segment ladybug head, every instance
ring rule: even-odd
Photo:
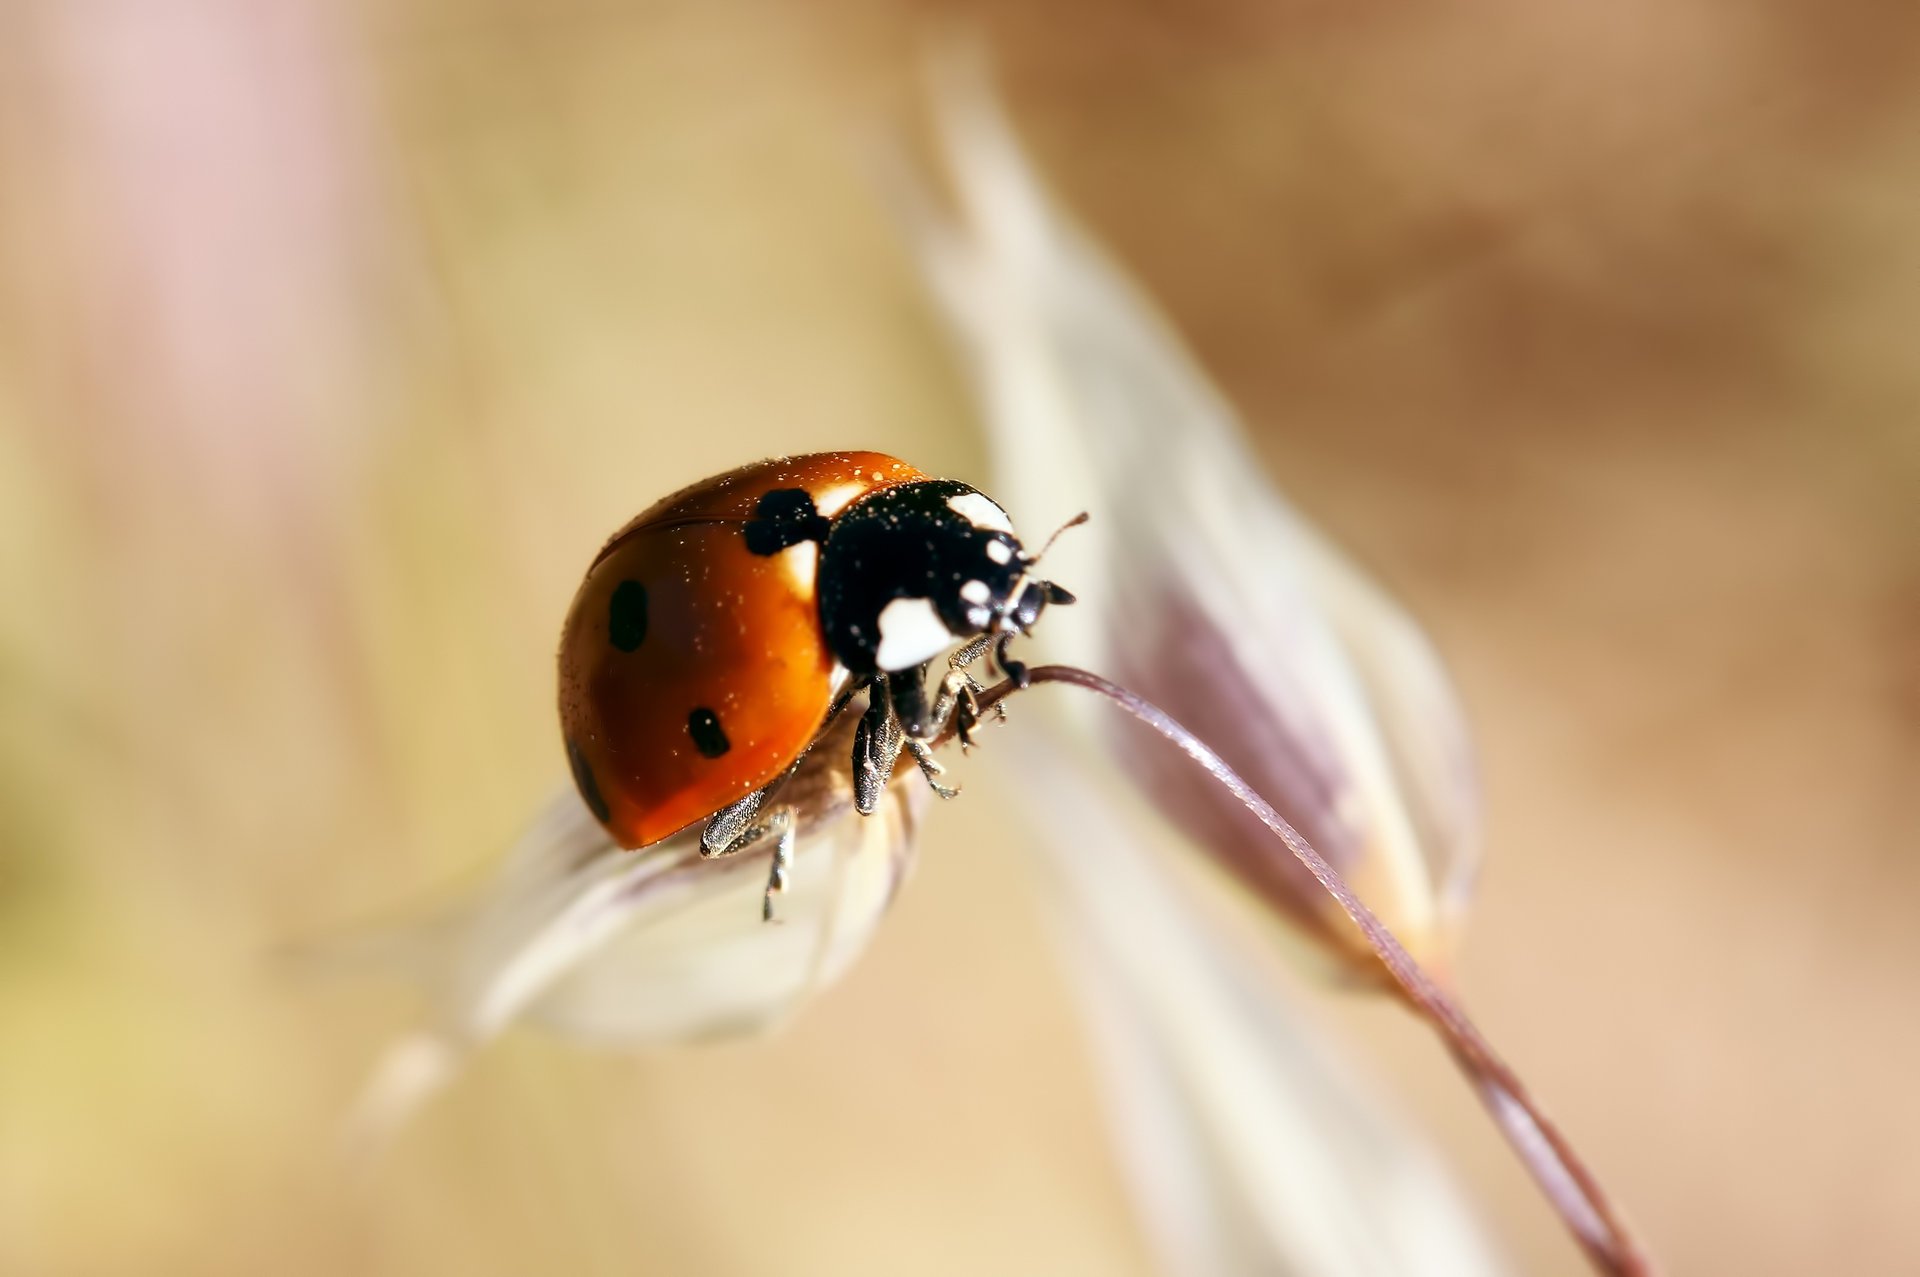
[[[1047,605],[1072,603],[1070,592],[1033,574],[1040,555],[1026,554],[1005,511],[979,491],[956,481],[930,480],[899,485],[869,494],[838,515],[823,548],[819,579],[822,620],[829,643],[839,660],[856,674],[910,670],[977,636],[995,634],[1010,637],[1030,631]]]
[[[974,554],[970,572],[963,573],[954,598],[945,601],[943,612],[955,639],[967,639],[983,634],[1015,635],[1029,633],[1048,604],[1072,604],[1076,598],[1065,588],[1037,576],[1033,570],[1060,531],[1086,521],[1083,513],[1054,533],[1038,553],[1026,553],[1007,525],[976,529],[972,538]],[[1007,516],[981,494],[971,495],[991,507],[1003,522]]]

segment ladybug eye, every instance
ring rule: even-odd
[[[1012,619],[1015,626],[1022,631],[1032,630],[1047,602],[1046,589],[1042,583],[1032,583],[1023,591],[1013,610]]]

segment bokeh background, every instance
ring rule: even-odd
[[[984,469],[963,389],[870,180],[875,140],[918,119],[921,54],[956,25],[985,38],[1020,128],[1062,196],[1158,297],[1247,417],[1276,480],[1422,616],[1460,679],[1484,755],[1490,858],[1458,971],[1471,1004],[1679,1273],[1895,1273],[1920,1267],[1920,394],[1920,9],[1841,3],[971,5],[203,0],[46,3],[0,11],[0,1272],[1137,1273],[1149,1264],[1110,1158],[1001,773],[937,813],[913,887],[851,978],[775,1042],[623,1059],[521,1034],[486,1054],[356,1192],[336,1174],[337,1123],[377,1045],[407,1017],[404,990],[296,980],[282,946],[418,902],[487,865],[564,774],[551,708],[553,634],[582,567],[608,529],[681,482],[774,451],[873,445],[962,477]],[[1523,1272],[1577,1272],[1578,1259],[1431,1042],[1389,1009],[1330,994],[1312,1004],[1454,1164]]]

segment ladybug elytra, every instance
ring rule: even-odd
[[[767,903],[784,885],[793,850],[794,814],[777,803],[778,787],[855,694],[865,689],[868,705],[853,737],[855,806],[864,815],[876,809],[903,748],[944,797],[930,742],[951,722],[966,738],[979,685],[966,668],[990,650],[1006,674],[1019,680],[1025,668],[1006,653],[1012,639],[1029,631],[1047,605],[1073,602],[1067,590],[1037,577],[1004,509],[965,483],[933,478],[884,453],[836,452],[771,459],[705,480],[655,503],[614,536],[594,559],[566,617],[559,655],[561,721],[572,774],[584,802],[621,847],[645,847],[705,818],[701,850],[718,856],[776,839]],[[933,661],[947,654],[949,666],[931,700],[927,689]]]

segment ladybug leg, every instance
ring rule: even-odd
[[[960,672],[978,661],[987,653],[992,641],[992,634],[983,634],[974,638],[951,655],[948,661],[949,671]],[[977,690],[984,690],[984,686],[969,674],[966,679]]]
[[[955,729],[963,749],[969,749],[977,743],[973,733],[979,722],[978,695],[986,690],[984,684],[968,669],[988,653],[994,637],[990,634],[976,637],[949,657],[947,675],[943,678],[934,709],[935,722],[943,727],[949,718],[957,715]],[[1003,702],[994,705],[995,721],[1006,721],[1006,712]]]
[[[755,826],[755,818],[768,801],[801,767],[811,750],[811,745],[780,776],[770,783],[727,806],[709,818],[701,837],[702,856],[715,857],[732,854],[745,849],[774,828],[786,808],[774,812],[763,825]],[[855,692],[857,688],[845,692],[832,704],[821,729],[823,733],[847,706]]]
[[[898,672],[886,676],[886,691],[905,737],[924,741],[934,735],[942,724],[935,711],[927,702],[925,682],[929,669],[928,663],[911,670]]]
[[[945,773],[945,768],[935,759],[929,746],[923,741],[907,735],[904,739],[905,747],[921,770],[927,782],[937,795],[943,799],[958,797],[959,789],[942,783],[938,778]]]
[[[707,857],[718,857],[742,850],[759,836],[755,821],[767,792],[763,789],[752,792],[711,816],[701,834],[701,854]]]
[[[763,920],[772,922],[774,915],[774,898],[788,888],[796,841],[796,824],[791,807],[778,806],[763,819],[759,818],[769,787],[750,794],[725,808],[710,818],[702,833],[701,846],[702,855],[711,858],[740,853],[770,836],[776,840],[763,901]]]
[[[762,832],[776,835],[777,839],[763,900],[763,922],[774,921],[774,898],[787,890],[796,842],[796,823],[791,809],[783,807],[763,827]]]
[[[979,722],[977,695],[983,688],[970,674],[958,669],[950,671],[943,679],[932,712],[935,734],[951,720],[964,751],[978,743],[973,733]],[[1004,718],[1004,710],[1000,710],[1000,717]]]
[[[856,809],[863,815],[870,815],[878,808],[902,746],[904,735],[890,695],[886,675],[877,675],[868,686],[868,706],[856,728],[853,746],[853,773]]]
[[[972,734],[979,724],[979,694],[988,687],[974,677],[969,666],[985,656],[994,644],[992,634],[982,634],[947,659],[947,676],[941,679],[941,688],[933,700],[933,710],[917,709],[912,715],[902,707],[899,717],[906,721],[907,741],[929,741],[946,730],[949,721],[960,739],[960,749],[970,749],[979,742]],[[930,663],[913,673],[922,690]],[[994,705],[995,722],[1006,722],[1006,706]],[[923,771],[932,754],[916,751],[913,758],[921,761]],[[918,716],[923,730],[914,731],[914,716]],[[919,706],[925,705],[923,690]]]
[[[911,670],[887,676],[888,694],[904,735],[904,746],[919,767],[931,788],[943,799],[957,796],[959,791],[942,783],[939,778],[946,771],[934,757],[928,742],[941,731],[952,711],[952,703],[937,702],[930,708],[926,698],[926,683],[931,662]]]

